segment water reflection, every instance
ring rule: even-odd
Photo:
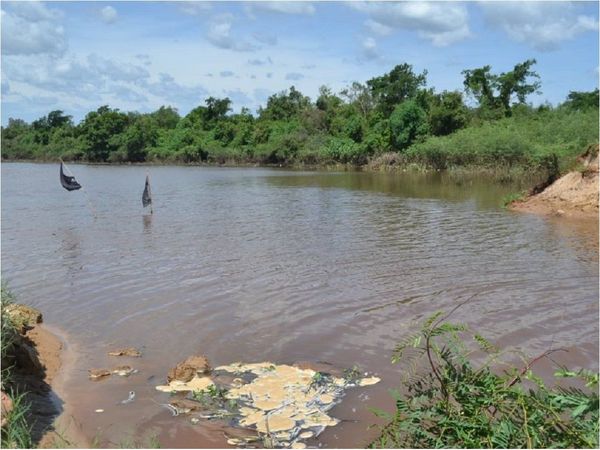
[[[151,234],[152,232],[153,214],[145,214],[142,216],[143,220],[143,229],[145,234]]]
[[[70,228],[65,228],[57,232],[57,236],[60,236],[60,244],[58,252],[62,261],[62,265],[67,269],[66,275],[71,286],[74,282],[74,278],[78,276],[83,267],[81,240],[81,236],[77,230]]]

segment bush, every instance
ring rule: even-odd
[[[2,367],[1,374],[2,391],[7,393],[12,401],[12,411],[8,414],[6,418],[8,422],[1,430],[0,442],[2,448],[32,448],[33,445],[31,433],[31,427],[27,424],[26,415],[29,409],[29,405],[25,401],[25,393],[18,393],[13,388],[13,379],[10,365],[10,361],[14,359],[14,354],[15,343],[18,333],[10,318],[6,313],[6,307],[14,302],[14,296],[3,282],[1,288],[0,312],[1,318],[1,334],[0,338]]]
[[[579,153],[590,144],[598,142],[598,110],[590,110],[583,112],[570,112],[566,109],[543,111],[535,114],[506,118],[493,122],[488,122],[460,130],[450,135],[441,137],[431,137],[423,142],[412,145],[406,152],[408,160],[428,165],[434,168],[444,168],[448,166],[461,166],[476,165],[486,167],[510,166],[519,165],[527,168],[547,170],[548,159],[557,158],[561,166],[561,170],[571,165]]]
[[[492,344],[479,335],[470,332],[465,325],[447,323],[448,316],[438,313],[427,320],[419,332],[403,340],[395,349],[393,362],[401,361],[410,367],[408,358],[424,358],[427,372],[412,371],[406,385],[406,395],[395,390],[396,410],[392,415],[375,409],[375,413],[391,421],[381,431],[381,435],[371,444],[370,448],[546,448],[550,447],[569,448],[597,448],[599,428],[598,374],[583,370],[574,372],[561,368],[554,376],[565,378],[580,378],[588,389],[555,387],[550,388],[530,370],[535,361],[553,352],[549,350],[520,369],[515,368],[500,375],[496,374],[486,361],[477,368],[469,358],[468,335],[479,350],[493,359],[499,358],[499,352]],[[527,389],[526,382],[535,387]]]
[[[351,139],[349,138],[331,138],[324,148],[324,153],[326,158],[332,161],[335,161],[343,163],[352,163],[357,164],[366,162],[366,158],[362,151],[362,147]]]

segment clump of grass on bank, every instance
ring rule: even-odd
[[[414,368],[406,385],[406,394],[395,391],[396,411],[391,414],[378,410],[373,412],[389,420],[389,424],[382,428],[380,436],[370,444],[370,448],[598,448],[599,422],[598,374],[586,370],[570,371],[563,368],[554,373],[557,378],[575,378],[581,380],[581,388],[548,387],[530,369],[535,361],[549,355],[550,351],[529,362],[522,368],[514,368],[499,375],[492,371],[489,363],[499,356],[498,350],[481,336],[469,332],[466,326],[448,323],[439,312],[426,321],[420,332],[403,340],[397,347],[394,354],[394,362],[412,360],[414,364],[422,357],[428,370],[420,374]],[[478,350],[489,356],[489,360],[475,368],[468,350],[468,341],[477,344]]]
[[[2,390],[12,399],[12,409],[6,418],[8,422],[1,430],[1,434],[0,439],[2,448],[31,448],[33,444],[31,433],[31,428],[27,422],[26,417],[29,407],[25,399],[25,393],[19,393],[13,388],[14,380],[9,361],[15,346],[15,342],[18,334],[14,324],[5,312],[7,306],[14,303],[14,296],[4,283],[1,285],[1,293],[0,310],[2,324],[1,327],[1,355],[2,363],[1,382]]]
[[[545,170],[552,169],[553,159],[558,159],[562,172],[574,164],[576,158],[587,146],[598,142],[598,110],[594,109],[578,112],[568,112],[558,109],[532,113],[516,114],[510,117],[465,128],[447,136],[430,137],[423,142],[410,146],[405,155],[405,160],[420,163],[433,168],[442,169],[453,167],[511,167],[518,166]]]
[[[505,196],[504,196],[502,200],[503,208],[507,208],[514,202],[520,201],[524,199],[526,195],[522,192],[518,192],[516,193],[512,193]]]

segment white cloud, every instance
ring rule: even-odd
[[[585,32],[598,30],[598,22],[594,17],[577,14],[577,6],[571,3],[561,2],[481,2],[480,5],[488,22],[492,25],[501,28],[512,39],[518,42],[527,43],[537,50],[544,51],[556,50],[562,41],[573,39],[578,35]]]
[[[220,72],[220,76],[224,78],[231,77],[233,77],[235,75],[234,72],[233,72],[229,70],[225,70]]]
[[[1,11],[2,34],[2,53],[6,55],[23,55],[46,54],[61,55],[65,53],[67,46],[64,28],[59,22],[61,15],[59,11],[46,8],[43,4],[36,2],[11,2],[10,7]]]
[[[8,3],[12,12],[18,16],[28,21],[33,22],[48,21],[60,19],[62,17],[62,13],[58,10],[48,9],[43,3],[36,1],[27,1],[25,2],[12,2]]]
[[[114,81],[124,81],[139,84],[150,77],[149,72],[143,67],[138,65],[120,62],[116,62],[112,59],[103,58],[95,54],[92,54],[87,57],[89,67],[95,72],[108,77]]]
[[[181,84],[175,81],[174,77],[166,73],[160,73],[158,81],[147,82],[144,86],[147,92],[164,100],[168,103],[172,103],[178,106],[179,109],[184,110],[188,109],[199,104],[203,101],[207,91],[202,85],[194,85],[190,86]]]
[[[375,39],[371,37],[368,37],[363,40],[362,45],[362,56],[367,60],[372,60],[379,59],[379,55],[377,51],[377,47]]]
[[[105,23],[110,24],[114,23],[117,19],[118,15],[116,9],[111,6],[104,6],[100,11],[100,15],[102,19]]]
[[[255,11],[264,11],[284,14],[303,15],[311,15],[315,13],[315,7],[310,2],[300,1],[262,1],[258,2],[251,2],[246,4],[246,11],[251,17]]]
[[[187,15],[198,16],[202,15],[211,9],[212,7],[211,3],[203,1],[187,1],[183,2],[177,2],[180,11]]]
[[[463,40],[470,36],[467,7],[463,4],[436,2],[354,2],[349,4],[354,9],[366,13],[369,17],[365,25],[372,31],[381,35],[389,35],[395,30],[415,30],[421,38],[428,40],[435,46],[443,47]]]
[[[394,30],[391,27],[370,19],[365,22],[366,27],[372,32],[381,36],[387,36],[392,34]]]
[[[208,41],[217,47],[224,49],[228,49],[236,51],[251,51],[257,48],[245,40],[232,36],[231,30],[234,18],[232,14],[227,13],[219,15],[213,17],[209,24],[207,35]]]

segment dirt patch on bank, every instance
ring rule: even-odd
[[[570,172],[552,183],[538,194],[529,196],[523,200],[513,202],[509,207],[514,210],[549,215],[568,217],[572,218],[598,220],[599,208],[598,145],[592,145],[579,159],[580,166],[578,170]]]
[[[2,362],[3,367],[10,367],[11,373],[10,380],[7,387],[14,393],[24,393],[24,403],[29,405],[26,415],[26,422],[31,428],[31,438],[34,445],[42,448],[53,447],[62,447],[73,442],[71,438],[65,435],[66,429],[59,433],[55,427],[57,417],[63,412],[63,403],[53,386],[63,374],[65,345],[62,339],[54,332],[45,327],[42,323],[42,314],[33,308],[12,303],[5,311],[8,317],[14,325],[11,336],[6,338],[10,339],[13,343]]]

